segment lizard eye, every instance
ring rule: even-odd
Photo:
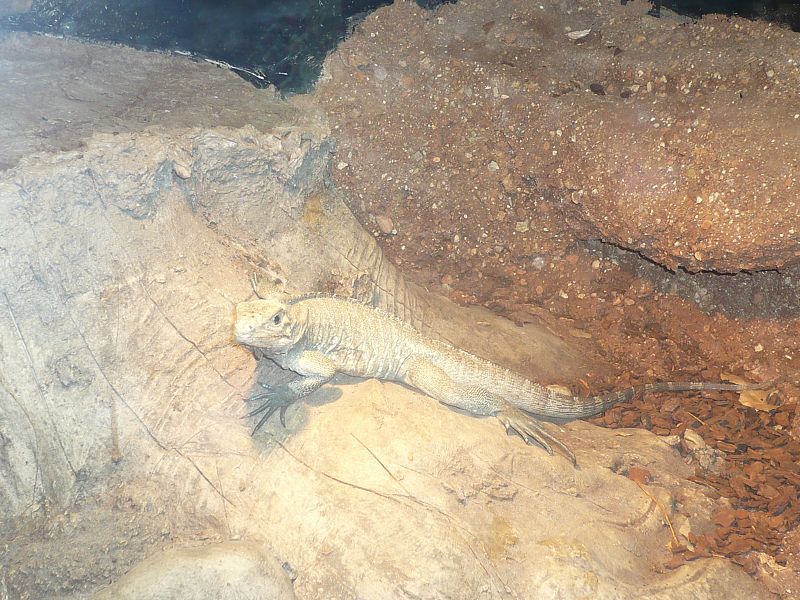
[[[281,315],[279,314],[275,314],[272,319],[272,323],[275,325],[279,325],[281,322]]]

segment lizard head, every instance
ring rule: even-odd
[[[257,348],[262,349],[267,356],[285,354],[296,344],[302,332],[296,321],[291,316],[287,304],[276,297],[268,298],[239,303],[235,309],[234,329],[235,339],[238,343]]]

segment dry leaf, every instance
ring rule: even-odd
[[[774,390],[747,390],[741,392],[739,396],[739,402],[744,405],[757,410],[768,412],[778,409],[780,405],[773,402],[773,398],[778,398]]]
[[[646,469],[642,467],[634,466],[629,469],[627,474],[628,478],[640,484],[645,485],[649,484],[652,480],[652,476],[650,472]]]
[[[766,390],[745,390],[740,392],[738,400],[743,405],[760,411],[769,412],[777,409],[780,405],[772,401],[777,398],[777,394],[775,390]],[[752,383],[742,378],[732,374],[726,373],[722,373],[721,378],[726,381],[739,385],[751,385]]]

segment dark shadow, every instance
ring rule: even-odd
[[[370,13],[379,7],[391,4],[391,0],[238,0],[226,2],[215,0],[38,0],[29,11],[0,18],[0,28],[52,34],[103,42],[114,42],[141,49],[170,51],[220,61],[234,67],[234,72],[258,87],[274,85],[287,94],[308,91],[318,78],[325,56]],[[432,9],[441,4],[443,0],[417,0],[421,6]]]
[[[603,258],[609,260],[638,277],[650,281],[658,292],[678,295],[693,302],[706,313],[720,312],[732,317],[784,318],[788,319],[800,316],[800,265],[780,270],[744,271],[732,274],[707,271],[692,273],[682,269],[673,272],[639,253],[597,240],[590,240],[578,244]]]
[[[735,16],[755,20],[763,20],[779,23],[789,27],[794,31],[800,31],[800,3],[796,0],[650,0],[651,8],[648,12],[649,15],[657,18],[661,16],[662,7],[681,15],[697,19],[707,14],[721,14],[729,16]],[[621,0],[622,5],[635,0]]]

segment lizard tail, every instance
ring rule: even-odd
[[[755,384],[702,383],[694,382],[664,382],[637,385],[623,390],[588,397],[572,396],[563,395],[549,390],[551,395],[547,413],[559,419],[579,419],[594,416],[602,413],[619,403],[632,401],[637,396],[652,392],[719,391],[739,391],[767,389],[772,386],[772,382]]]

